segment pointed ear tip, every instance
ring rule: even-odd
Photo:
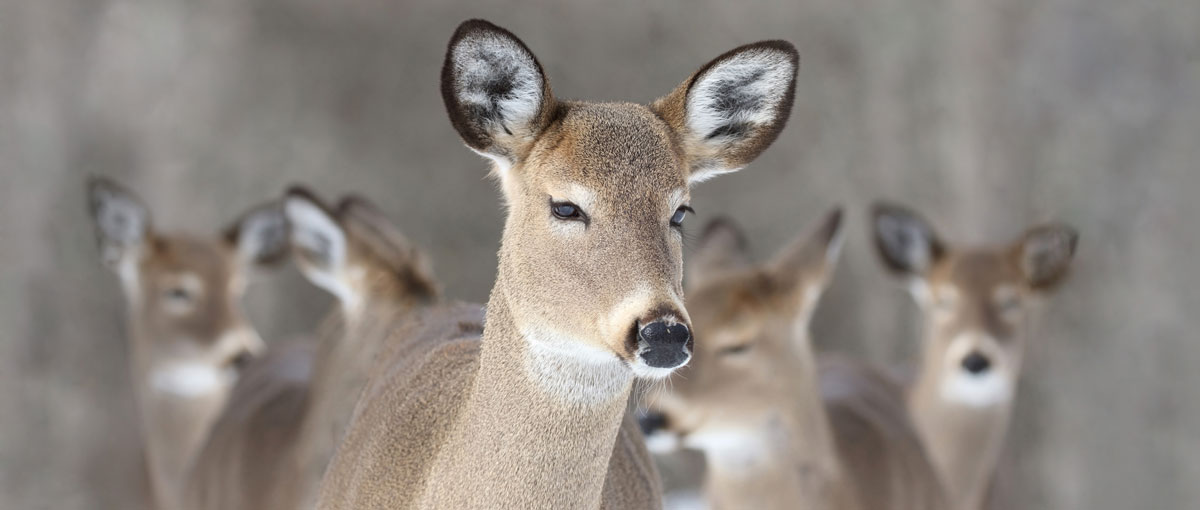
[[[704,239],[721,231],[729,232],[738,240],[739,244],[744,244],[745,237],[739,224],[729,216],[720,215],[713,218],[707,223],[701,234],[701,238]]]

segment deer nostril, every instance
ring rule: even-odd
[[[639,354],[644,361],[653,368],[673,368],[681,365],[686,362],[690,355],[691,334],[689,328],[683,324],[668,324],[663,321],[657,321],[644,326],[638,333],[639,344],[643,344]]]
[[[965,357],[964,357],[961,363],[962,368],[972,374],[980,374],[988,370],[991,365],[989,358],[978,352],[972,352]]]

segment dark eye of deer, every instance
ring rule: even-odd
[[[720,350],[720,355],[734,355],[743,353],[747,352],[750,348],[750,344],[740,344],[737,345],[726,347]]]
[[[167,298],[176,301],[187,301],[190,299],[190,295],[187,290],[181,287],[176,287],[169,289],[166,293]]]
[[[692,208],[688,206],[680,206],[675,212],[671,218],[670,221],[671,226],[676,227],[681,227],[682,223],[686,217],[689,212],[693,212]]]
[[[587,217],[577,205],[569,202],[551,202],[551,211],[554,216],[561,220],[567,220],[587,222]]]

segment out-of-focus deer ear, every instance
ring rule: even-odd
[[[709,221],[701,235],[696,249],[688,260],[687,268],[688,286],[693,289],[714,277],[727,272],[748,266],[747,241],[741,229],[731,218],[719,217]]]
[[[139,256],[146,241],[150,238],[152,230],[150,212],[135,194],[114,182],[102,177],[94,177],[88,180],[88,200],[89,210],[95,226],[97,240],[101,250],[103,261],[110,267],[115,267],[123,261]]]
[[[781,284],[781,288],[789,288],[802,284],[813,284],[822,290],[826,287],[836,267],[844,241],[843,212],[842,207],[834,207],[821,220],[812,232],[798,239],[782,250],[772,263],[772,275]]]
[[[1018,258],[1018,265],[1031,288],[1039,290],[1051,289],[1063,280],[1067,273],[1078,243],[1078,232],[1073,228],[1063,224],[1050,224],[1036,227],[1026,232],[1016,246],[1015,251]]]
[[[288,236],[289,226],[281,205],[276,201],[256,207],[249,211],[226,230],[226,239],[234,244],[241,259],[247,263],[260,266],[271,265],[284,259],[288,252]]]
[[[945,249],[931,225],[918,214],[902,206],[885,203],[877,203],[873,206],[871,217],[873,238],[880,258],[886,268],[899,275],[913,277],[923,277],[938,259],[943,256]]]
[[[311,192],[299,186],[293,186],[287,193],[284,199],[284,211],[291,226],[290,243],[300,269],[312,283],[336,295],[341,292],[339,276],[347,263],[347,238],[345,230],[323,203]]]
[[[799,56],[792,44],[782,40],[772,40],[745,45],[725,53],[704,66],[669,94],[650,105],[680,136],[683,148],[690,161],[689,183],[700,182],[721,174],[735,171],[747,165],[771,145],[786,124],[792,107]]]

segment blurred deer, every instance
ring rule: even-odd
[[[646,398],[650,409],[641,419],[653,443],[674,437],[674,445],[703,450],[707,463],[705,494],[713,509],[937,509],[944,505],[942,490],[909,419],[899,387],[866,366],[845,359],[814,356],[808,325],[821,295],[831,281],[842,244],[842,212],[839,208],[825,216],[813,233],[790,244],[766,264],[750,264],[743,235],[729,220],[716,220],[708,225],[688,266],[688,302],[697,331],[695,361]]]
[[[104,263],[118,275],[128,306],[128,328],[130,336],[130,365],[139,409],[152,488],[158,508],[175,509],[183,472],[224,403],[237,377],[239,367],[264,350],[264,343],[244,317],[239,304],[251,269],[280,260],[287,252],[287,229],[282,210],[274,203],[251,210],[218,236],[204,237],[161,233],[153,226],[149,210],[133,193],[106,179],[94,178],[88,183],[88,201]]]
[[[309,281],[333,294],[340,304],[334,320],[325,322],[315,350],[299,347],[272,354],[248,367],[243,381],[235,389],[187,481],[186,505],[189,510],[284,509],[311,508],[320,478],[351,414],[368,372],[390,328],[438,299],[439,291],[426,258],[372,205],[358,196],[345,199],[335,210],[327,207],[310,192],[294,187],[284,199],[284,209],[290,224],[293,259]]]
[[[940,238],[929,223],[915,213],[898,205],[876,204],[871,215],[874,238],[883,266],[904,279],[924,314],[925,330],[919,374],[908,390],[908,405],[926,446],[932,457],[956,510],[973,510],[983,507],[998,460],[1013,407],[1016,386],[1028,336],[1030,306],[1064,279],[1079,237],[1073,228],[1058,223],[1034,227],[1010,244],[986,248],[954,248]]]
[[[507,209],[496,280],[480,333],[477,307],[443,307],[397,329],[364,394],[322,485],[318,508],[651,508],[661,505],[660,483],[627,409],[634,378],[661,379],[688,362],[693,348],[689,317],[682,304],[682,221],[689,211],[689,184],[744,167],[772,143],[789,115],[798,58],[791,45],[777,40],[740,47],[706,65],[667,96],[649,105],[561,101],[555,98],[540,65],[528,48],[510,32],[484,21],[474,20],[462,23],[451,39],[442,72],[442,92],[452,123],[468,147],[492,160]]]

